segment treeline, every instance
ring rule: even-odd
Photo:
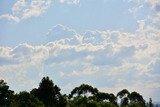
[[[136,92],[130,92],[126,89],[124,89],[117,93],[117,95],[111,94],[113,93],[108,93],[100,92],[97,88],[93,88],[92,86],[85,84],[80,85],[79,87],[75,87],[71,92],[69,95],[62,95],[60,91],[61,90],[58,86],[54,84],[52,80],[49,79],[49,77],[43,77],[43,78],[40,83],[38,88],[33,89],[29,92],[23,91],[17,94],[14,93],[14,91],[10,90],[8,85],[7,84],[4,80],[0,80],[0,107],[153,107],[152,100],[151,100],[147,103],[143,98],[143,96]]]

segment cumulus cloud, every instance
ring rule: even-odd
[[[6,19],[11,21],[20,22],[22,20],[23,20],[33,17],[37,17],[41,15],[47,11],[50,7],[53,1],[54,0],[17,0],[13,5],[11,9],[12,12],[10,13],[8,13],[0,15],[0,19]],[[73,5],[78,5],[80,2],[80,0],[60,0],[58,1],[62,4]]]
[[[43,46],[33,46],[26,44],[21,44],[12,49],[11,48],[7,48],[1,47],[0,50],[1,48],[0,56],[1,54],[0,62],[2,63],[6,63],[6,65],[8,61],[8,64],[14,64],[13,62],[15,62],[15,64],[25,63],[31,63],[29,62],[33,63],[40,62],[44,60],[48,57],[48,53],[49,54],[47,49]]]
[[[12,49],[3,47],[1,49],[1,59],[7,58],[6,61],[9,59],[20,62],[26,62],[30,61],[32,62],[36,62],[55,63],[67,62],[70,61],[86,59],[86,60],[82,61],[84,62],[88,60],[90,64],[97,65],[111,65],[115,66],[116,64],[121,66],[121,64],[125,61],[126,61],[132,64],[136,63],[140,63],[140,64],[145,60],[153,62],[159,57],[159,44],[160,36],[159,38],[160,31],[154,27],[148,26],[144,24],[142,29],[140,25],[139,29],[134,34],[117,31],[88,31],[83,34],[79,34],[75,31],[61,25],[54,26],[49,32],[47,35],[47,38],[52,38],[47,44],[39,46],[34,46],[26,44],[21,44]],[[73,40],[73,38],[75,43],[73,44],[71,40]],[[81,39],[80,39],[76,36],[79,35]],[[60,35],[59,37],[57,36]]]
[[[17,0],[13,6],[11,10],[12,10],[12,13],[8,14],[2,14],[0,17],[1,20],[2,18],[5,19],[11,20],[17,22],[18,22],[25,19],[32,17],[36,17],[39,16],[45,12],[46,12],[47,9],[51,6],[52,0]]]
[[[82,36],[78,34],[77,33],[75,30],[68,27],[64,26],[60,24],[57,25],[52,27],[53,28],[48,29],[48,32],[46,34],[46,41],[48,42],[57,41],[59,40],[64,42],[65,43],[74,45],[81,42],[82,38]]]
[[[22,19],[28,18],[34,16],[38,16],[45,12],[50,6],[52,1],[50,0],[37,0],[39,1],[35,0],[33,0],[30,2],[30,6],[24,10],[23,11]]]
[[[39,45],[35,46],[27,44],[20,44],[14,48],[8,47],[0,47],[0,71],[5,73],[1,74],[1,77],[6,78],[13,78],[12,76],[8,76],[8,73],[10,73],[14,70],[17,77],[20,75],[25,75],[22,77],[25,77],[33,72],[36,73],[33,75],[38,75],[42,76],[44,73],[49,72],[57,78],[59,77],[65,79],[63,80],[72,84],[74,80],[79,80],[78,84],[79,83],[86,82],[87,80],[94,84],[94,81],[101,82],[101,87],[105,87],[105,85],[109,85],[109,88],[112,89],[122,86],[124,88],[131,84],[134,86],[139,87],[136,83],[136,81],[152,80],[154,81],[146,81],[146,84],[154,82],[157,80],[154,78],[159,78],[160,75],[157,75],[157,70],[159,66],[160,48],[160,33],[159,29],[153,26],[146,24],[144,20],[138,21],[139,27],[134,33],[129,33],[120,31],[112,30],[101,31],[99,30],[91,31],[87,31],[82,34],[78,33],[74,30],[62,25],[58,25],[54,26],[50,29],[46,35],[47,44]],[[148,90],[151,88],[149,86],[145,86],[144,90]],[[28,84],[26,83],[22,83],[25,79],[21,79],[21,84]],[[106,78],[110,82],[105,83]],[[140,89],[138,88],[131,87],[134,89]],[[33,81],[30,83],[37,83]],[[120,85],[116,85],[120,83]]]

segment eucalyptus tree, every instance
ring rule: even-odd
[[[121,91],[117,93],[117,99],[120,98],[120,106],[125,106],[129,105],[129,98],[130,92],[126,89],[125,89],[121,90]]]

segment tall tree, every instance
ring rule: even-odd
[[[11,102],[14,92],[14,91],[9,90],[9,87],[6,82],[3,81],[5,80],[0,80],[0,107],[6,106],[10,106],[9,105]]]
[[[60,97],[61,97],[60,88],[56,85],[54,85],[53,81],[48,78],[50,77],[43,77],[43,78],[40,83],[38,89],[34,89],[31,91],[31,95],[32,94],[38,97],[38,99],[44,103],[45,107],[52,107],[56,105],[58,105]]]

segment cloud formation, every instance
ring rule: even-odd
[[[17,0],[15,4],[13,5],[12,9],[12,13],[10,14],[4,14],[0,16],[0,19],[7,18],[5,19],[11,20],[17,22],[21,21],[22,20],[27,19],[31,17],[35,17],[39,16],[45,12],[46,12],[47,9],[51,6],[52,0]]]
[[[13,12],[9,13],[8,13],[0,15],[0,19],[6,19],[11,21],[20,22],[22,20],[23,20],[33,17],[37,17],[41,15],[47,11],[51,6],[51,5],[53,2],[53,0],[17,0],[13,5],[11,11]],[[60,0],[58,1],[62,4],[73,5],[78,5],[80,2],[80,0]]]
[[[139,11],[144,8],[144,9],[148,9],[146,7],[150,8],[149,9],[147,15],[146,13],[146,18],[147,20],[150,19],[154,25],[157,25],[157,23],[160,23],[160,17],[159,19],[160,15],[160,1],[158,0],[128,0],[129,2],[134,3],[137,5],[133,7],[128,9],[129,12],[132,13],[137,13],[135,12]]]
[[[85,79],[87,77],[92,85],[95,81],[100,82],[101,80],[102,83],[100,87],[103,89],[107,84],[112,85],[107,88],[113,89],[117,87],[130,87],[130,85],[137,86],[130,89],[139,90],[140,85],[135,85],[139,82],[143,82],[145,85],[143,94],[150,89],[149,84],[151,83],[160,84],[156,81],[160,76],[157,72],[158,67],[159,63],[160,51],[160,31],[154,26],[147,25],[144,21],[139,21],[139,29],[134,33],[128,33],[119,31],[111,30],[101,31],[97,30],[93,31],[87,31],[82,34],[78,33],[74,30],[69,28],[62,25],[56,25],[50,29],[46,36],[47,43],[42,45],[34,46],[27,44],[20,44],[14,48],[8,47],[0,47],[0,68],[1,72],[6,72],[0,77],[7,78],[12,78],[12,76],[7,77],[8,73],[13,71],[18,77],[21,73],[25,77],[31,72],[36,72],[33,70],[38,70],[35,75],[43,76],[46,72],[51,73],[54,69],[54,75],[58,78],[62,78],[70,83],[75,85],[70,78],[73,77],[72,80],[79,80],[78,84],[79,83],[86,82]],[[104,79],[106,80],[107,77],[110,83],[103,83]],[[20,84],[24,81],[22,77]],[[27,85],[30,81],[26,82]],[[36,83],[33,80],[32,83]],[[154,87],[153,90],[150,94],[154,91]]]

